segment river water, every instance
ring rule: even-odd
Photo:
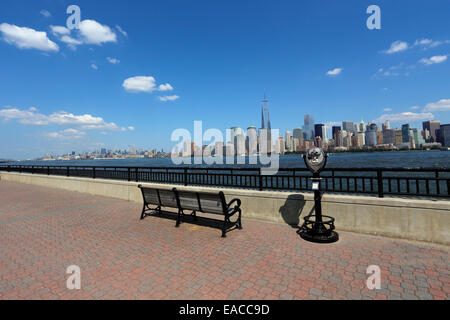
[[[418,167],[429,168],[435,167],[440,168],[450,168],[450,151],[432,151],[388,152],[354,153],[345,153],[331,154],[328,159],[327,168],[356,168],[397,167],[416,168]],[[140,159],[111,159],[60,161],[23,161],[11,163],[11,164],[24,165],[76,166],[95,166],[140,167],[176,167],[170,158],[142,158]],[[300,155],[288,155],[279,157],[279,168],[305,168],[303,160]],[[240,158],[247,164],[237,164],[237,158],[234,164],[212,165],[216,167],[253,167],[259,165],[249,165],[249,158]],[[194,165],[193,160],[189,158],[192,162],[191,166],[198,166],[203,167],[207,165]]]

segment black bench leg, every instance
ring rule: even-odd
[[[146,204],[144,203],[141,215],[140,220],[143,220],[145,218]]]
[[[197,221],[198,220],[197,217],[195,209],[192,213],[194,221]]]
[[[223,225],[222,230],[222,238],[225,238],[226,236],[226,229],[227,219],[225,216]]]
[[[238,229],[242,230],[243,228],[242,229],[241,214],[241,210],[239,210],[238,226]]]
[[[180,209],[179,209],[177,217],[176,225],[177,229],[180,225],[181,221],[181,216],[183,213],[184,212]]]

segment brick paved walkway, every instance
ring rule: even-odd
[[[261,299],[317,299],[324,298],[349,299],[450,299],[449,248],[405,241],[340,232],[340,242],[329,245],[314,244],[303,241],[290,226],[243,220],[244,229],[231,231],[226,239],[220,238],[220,230],[206,226],[184,223],[176,230],[171,214],[160,217],[148,217],[140,222],[141,204],[60,190],[0,181],[0,299],[7,299]],[[381,269],[381,290],[366,289],[366,270],[369,265],[379,265]],[[66,268],[70,265],[78,265],[81,269],[81,290],[68,290]]]

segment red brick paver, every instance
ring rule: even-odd
[[[170,217],[147,217],[144,221],[139,220],[141,205],[125,201],[29,185],[0,181],[0,299],[320,299],[450,299],[449,248],[405,241],[340,232],[340,241],[334,244],[315,244],[303,241],[291,226],[246,220],[243,212],[243,230],[232,230],[225,239],[220,238],[220,230],[184,222],[179,229]],[[368,265],[378,265],[381,269],[381,290],[369,290],[366,286]],[[81,290],[68,290],[66,268],[74,264],[81,268]]]

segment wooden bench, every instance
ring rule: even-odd
[[[142,220],[148,215],[147,211],[152,211],[161,213],[161,207],[169,207],[178,209],[176,227],[179,227],[182,219],[185,215],[185,211],[191,211],[190,215],[192,215],[196,221],[198,212],[223,215],[224,218],[222,228],[222,237],[226,237],[226,232],[230,227],[235,226],[239,229],[242,229],[241,215],[242,213],[240,208],[241,204],[240,199],[234,199],[227,203],[223,192],[214,193],[210,192],[182,191],[175,188],[168,190],[156,188],[144,187],[140,184],[138,187],[141,189],[144,201],[144,205],[141,215]],[[235,221],[231,221],[231,217],[237,215]],[[150,204],[156,206],[155,208],[150,208]]]

